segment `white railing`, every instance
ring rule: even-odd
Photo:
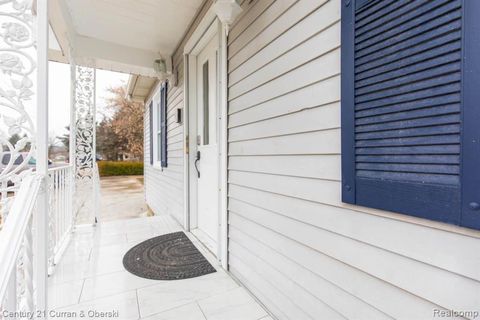
[[[8,179],[1,179],[0,182],[0,230],[1,230],[8,216],[9,211],[15,197],[18,192],[17,185]]]
[[[73,196],[74,190],[74,186],[73,165],[65,166],[48,169],[49,177],[49,261],[50,273],[52,270],[53,266],[57,264],[69,242],[74,224]]]
[[[34,249],[37,245],[34,240],[36,231],[34,225],[40,226],[39,220],[33,221],[35,216],[40,219],[39,214],[35,215],[36,210],[35,206],[42,181],[41,177],[35,174],[31,174],[24,178],[21,184],[10,209],[8,218],[6,220],[0,233],[0,318],[9,319],[14,319],[18,318],[19,313],[25,314],[34,313],[36,304],[34,290],[37,290],[35,283],[42,277],[47,277],[34,271],[41,262],[34,258],[38,248]]]

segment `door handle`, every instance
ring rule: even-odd
[[[200,151],[197,151],[196,159],[195,160],[194,165],[197,172],[198,179],[199,177],[200,179],[200,172],[198,166],[198,160],[199,162],[201,158],[201,154]]]

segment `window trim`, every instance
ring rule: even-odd
[[[152,158],[151,165],[157,168],[161,168],[161,150],[162,148],[160,136],[161,132],[161,117],[160,119],[161,111],[161,98],[162,90],[161,92],[162,85],[156,88],[156,94],[152,98],[151,102],[152,110],[152,118],[150,130],[151,139],[151,156]]]
[[[355,177],[356,173],[355,166],[355,140],[354,123],[355,119],[354,100],[354,47],[351,45],[346,45],[354,42],[354,16],[355,4],[349,5],[345,2],[342,6],[341,13],[341,104],[341,141],[342,193],[342,201],[346,203],[356,204],[356,190]]]

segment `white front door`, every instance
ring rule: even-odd
[[[219,170],[217,116],[217,66],[218,38],[214,36],[197,56],[197,68],[196,72],[197,94],[197,135],[196,140],[197,146],[196,163],[198,183],[197,184],[197,230],[193,230],[194,234],[216,255],[219,229],[218,225],[219,219]]]

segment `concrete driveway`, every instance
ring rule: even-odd
[[[99,222],[121,219],[136,218],[142,216],[146,216],[147,208],[144,198],[144,176],[116,176],[114,177],[101,177],[101,192]]]
[[[147,207],[144,198],[144,180],[143,176],[116,176],[112,177],[101,177],[100,182],[101,192],[100,201],[100,211],[98,215],[98,221],[101,222],[123,219],[127,219],[147,216]],[[93,208],[91,203],[85,203],[85,205],[81,208],[77,218],[77,224],[87,224],[92,223],[94,219],[93,214]]]

